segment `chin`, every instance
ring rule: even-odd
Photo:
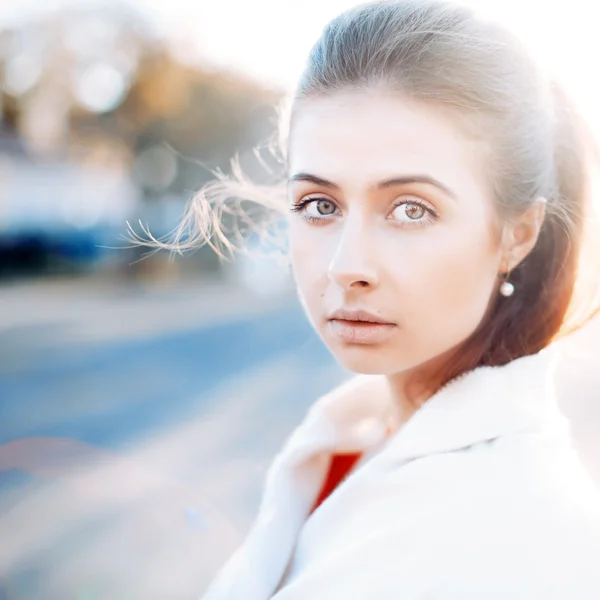
[[[391,350],[378,346],[357,345],[340,348],[339,346],[333,347],[329,345],[329,349],[338,363],[343,367],[348,370],[358,374],[379,375],[386,375],[399,372],[403,370],[401,363]]]

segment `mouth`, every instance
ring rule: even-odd
[[[391,322],[365,311],[352,311],[340,310],[332,314],[328,322],[329,329],[332,334],[341,341],[351,344],[361,344],[365,345],[381,343],[387,339],[397,327],[396,323]]]
[[[330,320],[345,321],[352,323],[368,323],[373,324],[394,325],[396,324],[382,317],[364,310],[356,310],[340,309],[331,314],[329,318]]]

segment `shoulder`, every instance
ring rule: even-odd
[[[471,474],[479,476],[476,482],[461,481],[456,499],[465,503],[458,509],[459,502],[455,502],[454,551],[450,556],[438,552],[436,564],[444,566],[442,576],[447,581],[448,589],[456,589],[458,598],[537,598],[554,599],[575,598],[579,600],[597,598],[600,581],[600,492],[578,458],[568,439],[550,435],[523,435],[510,439],[499,439],[484,448],[470,453],[476,467]]]
[[[559,600],[596,600],[600,582],[600,512],[593,510],[595,488],[587,488],[587,480],[570,458],[540,437],[526,435],[424,457],[397,468],[390,462],[388,471],[375,459],[359,470],[313,515],[299,546],[299,556],[307,557],[310,569],[295,580],[296,597],[392,597],[389,590],[399,590],[407,600],[480,600],[530,599]]]
[[[482,476],[479,484],[457,481],[455,490],[446,487],[446,497],[440,497],[421,515],[422,508],[415,505],[412,517],[415,529],[400,522],[397,529],[391,524],[380,545],[391,550],[383,553],[390,578],[399,577],[398,583],[401,588],[406,575],[394,573],[395,549],[406,532],[412,529],[409,559],[414,590],[431,591],[431,599],[527,599],[563,600],[570,597],[579,600],[597,600],[600,587],[600,507],[598,491],[588,488],[586,479],[575,476],[571,483],[562,478],[563,490],[559,489],[559,478],[550,484],[544,479],[526,482],[521,476],[498,475],[490,471],[486,476]]]
[[[569,510],[559,510],[554,505],[552,510],[533,512],[514,507],[497,515],[496,520],[482,524],[478,534],[463,537],[457,545],[450,571],[445,573],[450,588],[460,591],[460,598],[542,598],[546,600],[572,598],[580,600],[596,598],[600,584],[600,521],[589,513],[580,514]]]

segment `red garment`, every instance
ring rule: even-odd
[[[310,512],[312,513],[330,494],[345,477],[362,456],[362,453],[353,453],[351,454],[334,454],[332,458],[327,476],[315,503]]]

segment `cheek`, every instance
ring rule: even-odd
[[[420,260],[410,262],[411,285],[406,291],[412,298],[412,306],[417,308],[419,315],[414,317],[422,324],[425,331],[430,330],[432,336],[445,337],[444,332],[450,339],[450,345],[469,335],[479,323],[484,315],[490,299],[496,277],[497,261],[497,252],[495,243],[486,228],[475,223],[470,227],[449,228],[443,235],[432,236],[427,246],[413,256],[421,256]]]
[[[327,285],[327,249],[323,243],[322,237],[313,233],[302,223],[290,224],[289,235],[289,244],[291,265],[299,296],[306,310],[310,311],[311,307],[314,308],[314,304],[324,292]]]

